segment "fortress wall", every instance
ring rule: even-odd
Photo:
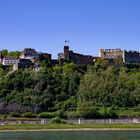
[[[125,51],[124,52],[124,62],[127,63],[140,63],[140,52],[134,51],[127,51],[129,52]]]

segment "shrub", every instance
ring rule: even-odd
[[[101,119],[102,118],[111,118],[109,117],[114,118],[118,117],[117,116],[116,112],[114,112],[116,111],[109,107],[107,108],[102,107],[99,111]]]
[[[55,116],[57,117],[52,118],[50,122],[53,123],[65,123],[59,116]]]
[[[37,116],[31,112],[25,112],[27,113],[23,113],[23,116],[27,118],[35,118]]]
[[[13,112],[9,115],[12,117],[21,117],[21,114],[18,112]]]
[[[67,111],[66,113],[66,117],[69,118],[79,118],[79,116],[80,116],[78,111]]]
[[[57,112],[57,116],[63,117],[64,115],[64,111],[62,110],[58,110]]]
[[[41,113],[40,113],[36,116],[39,118],[48,118],[48,113],[47,112],[43,112]]]
[[[84,108],[80,108],[79,113],[79,117],[88,118],[98,118],[99,116],[99,115],[98,111],[96,107],[82,107]]]
[[[3,118],[6,119],[7,119],[7,115],[4,115]]]
[[[37,115],[37,117],[42,118],[52,118],[56,116],[57,116],[57,112],[41,112],[41,113]]]

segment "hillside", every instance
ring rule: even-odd
[[[20,69],[11,74],[7,76],[6,75],[8,71],[4,66],[0,66],[0,114],[12,114],[16,116],[28,116],[28,114],[34,117],[51,117],[58,116],[68,118],[72,117],[97,118],[117,117],[134,116],[140,116],[140,65],[129,65],[125,66],[122,64],[113,65],[109,65],[106,61],[100,62],[99,61],[95,64],[87,66],[83,66],[72,63],[65,63],[63,66],[57,65],[53,67],[49,66],[47,63],[42,65],[42,68],[38,73],[31,69]]]

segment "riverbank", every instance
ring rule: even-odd
[[[84,131],[95,130],[93,131],[98,130],[140,130],[140,124],[95,124],[81,125],[65,124],[42,124],[44,125],[36,124],[32,125],[34,124],[29,125],[31,124],[22,124],[20,125],[6,125],[0,126],[0,132],[15,131]]]
[[[100,129],[102,128],[98,129],[90,129],[86,128],[88,129],[44,129],[30,130],[24,130],[26,129],[22,130],[24,129],[20,130],[0,130],[0,134],[2,132],[51,132],[58,131],[56,132],[61,131],[67,132],[70,131],[140,131],[140,129],[121,129],[123,128],[119,129],[108,129],[110,128],[106,129]]]

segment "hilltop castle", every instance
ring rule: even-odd
[[[123,59],[123,63],[140,63],[140,52],[136,51],[129,51],[118,49],[100,49],[99,56],[100,57],[104,59],[113,59],[122,58]]]
[[[63,53],[59,53],[58,55],[58,59],[61,60],[66,60],[74,62],[78,64],[85,64],[83,65],[91,64],[99,57],[90,56],[92,55],[87,55],[76,53],[71,50],[69,50],[69,41],[65,41],[64,50],[64,52]]]
[[[83,64],[87,65],[88,64],[92,64],[92,63],[97,61],[98,58],[106,59],[110,60],[114,60],[120,58],[123,60],[123,63],[140,63],[140,52],[136,51],[129,51],[118,49],[100,49],[99,53],[99,57],[97,57],[90,55],[85,55],[73,52],[72,50],[69,50],[69,41],[65,41],[64,47],[64,51],[63,53],[59,53],[58,55],[58,59],[59,61],[64,60],[72,61],[78,64]]]
[[[30,67],[34,68],[34,67],[38,69],[39,65],[40,67],[39,61],[42,60],[46,60],[50,62],[52,66],[56,64],[62,64],[66,61],[74,62],[77,64],[82,65],[86,65],[91,64],[97,61],[99,59],[97,58],[107,59],[113,61],[119,58],[121,58],[125,64],[128,63],[140,63],[140,52],[136,51],[129,51],[118,49],[100,49],[99,53],[99,57],[97,57],[90,55],[86,55],[78,53],[76,53],[69,49],[69,41],[65,41],[63,53],[59,53],[58,55],[58,59],[53,59],[51,58],[51,54],[46,53],[38,52],[34,49],[30,48],[25,48],[21,53],[19,57],[3,57],[2,53],[0,51],[0,63],[4,65],[14,65],[14,69],[22,68],[26,68]]]

